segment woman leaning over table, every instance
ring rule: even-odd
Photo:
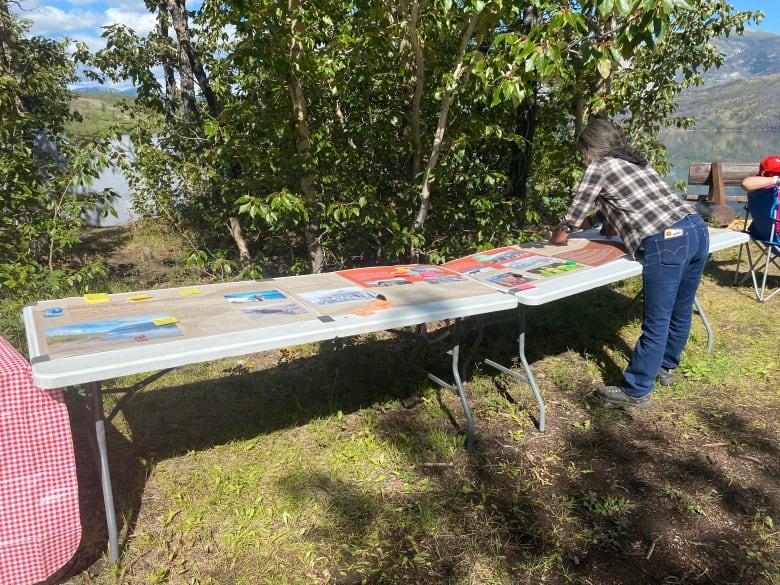
[[[550,232],[550,240],[556,244],[565,244],[570,232],[585,224],[589,212],[598,211],[622,239],[630,254],[642,263],[644,310],[641,333],[619,386],[604,385],[598,388],[597,395],[605,401],[643,408],[651,404],[651,394],[656,378],[663,386],[674,383],[674,374],[690,332],[695,295],[708,257],[709,237],[705,222],[690,204],[672,192],[660,175],[651,168],[642,156],[628,147],[614,125],[604,119],[593,119],[582,130],[577,140],[578,149],[587,162],[585,173],[573,193],[573,199],[561,223]]]

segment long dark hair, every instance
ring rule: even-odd
[[[584,157],[594,160],[598,160],[605,156],[609,151],[619,149],[626,149],[626,144],[621,134],[613,124],[605,119],[596,118],[590,120],[580,133],[577,139],[577,148]]]

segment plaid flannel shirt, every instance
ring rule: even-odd
[[[644,239],[672,225],[687,215],[696,213],[694,207],[672,191],[659,174],[649,166],[644,167],[615,157],[605,157],[589,164],[579,184],[575,187],[571,204],[563,219],[564,224],[575,229],[581,226],[590,212],[595,209],[601,211],[609,223],[621,237],[629,252],[635,256]]]

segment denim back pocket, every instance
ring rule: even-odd
[[[674,266],[680,265],[687,260],[689,243],[688,234],[684,232],[682,235],[671,238],[660,238],[656,240],[659,257],[659,262],[661,265]]]

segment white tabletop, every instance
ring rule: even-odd
[[[624,256],[598,266],[590,266],[550,278],[537,279],[531,289],[506,291],[468,277],[433,283],[438,275],[429,274],[404,287],[383,284],[372,288],[361,287],[361,271],[311,275],[106,295],[96,305],[81,297],[33,303],[22,309],[34,381],[40,388],[53,388],[160,370],[195,363],[408,326],[510,310],[519,305],[539,305],[641,274],[641,263]],[[119,341],[89,326],[117,322],[125,329],[144,318],[165,325],[175,333],[169,337],[155,336],[160,330],[152,326],[139,334],[124,334]],[[711,230],[710,252],[748,242],[747,234],[726,230]],[[228,302],[228,296],[251,296],[242,303]],[[62,323],[75,328],[72,333],[57,331]],[[582,232],[576,238],[594,238],[595,232]],[[385,268],[369,268],[369,276]],[[540,242],[529,246],[539,251]]]
[[[22,314],[26,331],[34,382],[40,388],[52,388],[103,380],[269,350],[442,320],[452,319],[516,308],[517,300],[511,295],[484,284],[453,273],[443,282],[434,283],[436,274],[405,285],[363,288],[335,272],[264,280],[106,295],[96,305],[81,297],[45,301],[24,306]],[[172,335],[166,336],[152,322],[167,326]],[[246,295],[242,302],[228,302],[228,296]]]
[[[598,266],[590,267],[585,270],[576,271],[545,281],[537,282],[533,288],[513,292],[520,304],[527,306],[537,306],[641,274],[642,270],[642,262],[632,259],[627,255]],[[747,234],[726,229],[710,229],[710,253],[747,242],[749,238]],[[572,237],[583,238],[591,238],[598,232],[582,232]]]

